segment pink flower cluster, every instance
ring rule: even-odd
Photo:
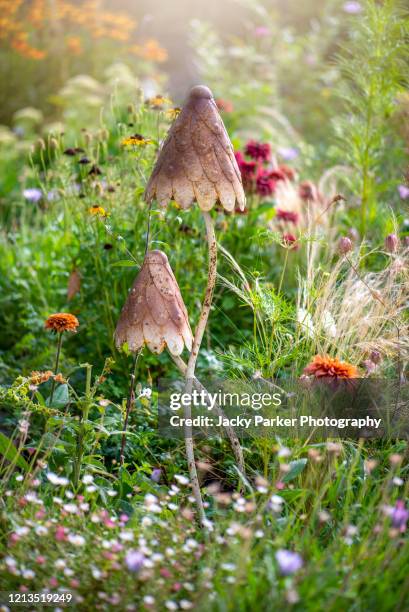
[[[241,173],[244,187],[247,193],[256,193],[262,198],[270,196],[274,194],[278,182],[282,180],[292,180],[296,177],[293,169],[285,165],[272,168],[271,148],[268,143],[261,143],[251,139],[246,145],[244,150],[244,154],[240,151],[235,152],[235,157]],[[246,155],[250,160],[246,159]]]

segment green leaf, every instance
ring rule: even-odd
[[[136,267],[137,265],[137,263],[133,260],[120,260],[110,265],[112,266],[109,267]]]
[[[55,390],[53,395],[52,404],[50,402],[50,397],[47,398],[46,403],[47,406],[57,408],[61,408],[65,406],[69,401],[69,390],[67,384],[60,384]]]
[[[0,432],[0,455],[2,455],[9,461],[16,464],[19,467],[26,471],[29,471],[29,466],[25,460],[14,446],[9,438]]]
[[[304,469],[307,462],[307,458],[303,458],[290,462],[290,469],[288,473],[283,476],[282,480],[284,482],[288,482],[295,479]]]

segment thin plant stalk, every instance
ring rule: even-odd
[[[129,392],[127,400],[125,416],[122,436],[121,440],[120,457],[120,463],[121,469],[124,465],[125,453],[124,455],[126,440],[126,436],[129,418],[130,413],[135,400],[135,394],[134,394],[136,375],[136,371],[138,360],[140,353],[140,351],[136,353],[133,366],[133,371],[130,377],[130,383]]]
[[[242,449],[238,438],[233,428],[229,424],[224,426],[228,438],[229,438],[238,466],[239,471],[245,476],[245,464]],[[180,356],[171,355],[172,358],[175,364],[184,377],[186,375],[187,365]],[[193,378],[193,385],[200,391],[204,391],[207,397],[208,395],[208,391],[196,377]],[[215,413],[223,418],[226,416],[224,412],[216,402],[214,407]]]
[[[78,487],[84,450],[84,440],[86,432],[86,422],[88,419],[89,412],[91,405],[92,394],[91,391],[91,383],[92,365],[86,363],[86,378],[85,397],[81,407],[82,407],[81,423],[80,424],[77,440],[76,457],[74,467],[73,484],[75,489]]]
[[[217,244],[211,215],[206,211],[202,211],[203,217],[205,222],[209,256],[208,267],[208,275],[206,291],[198,323],[195,332],[192,348],[187,365],[185,377],[186,382],[185,389],[186,393],[191,394],[192,390],[196,364],[200,347],[206,327],[211,307],[216,279],[217,267]],[[193,440],[191,427],[185,424],[185,444],[188,467],[193,492],[198,510],[200,523],[203,525],[206,519],[200,490],[195,461]],[[184,406],[184,415],[185,419],[191,419],[191,406]]]
[[[62,341],[62,336],[63,332],[59,332],[58,335],[57,349],[54,373],[56,375],[58,374],[58,370],[60,357]],[[54,394],[56,382],[55,380],[55,376],[54,375],[52,382],[49,404],[52,405],[52,402]]]

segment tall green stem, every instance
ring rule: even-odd
[[[62,341],[62,333],[64,332],[59,332],[58,337],[57,349],[55,365],[54,371],[54,375],[58,374],[58,371],[60,356]],[[52,383],[52,385],[49,403],[51,407],[52,403],[55,387],[56,382],[55,380],[55,375],[54,377]]]
[[[86,384],[84,400],[81,405],[82,410],[81,421],[78,432],[76,452],[76,457],[74,467],[73,484],[75,489],[78,487],[84,450],[84,440],[86,432],[86,423],[88,419],[89,412],[91,405],[92,394],[91,393],[91,385],[92,365],[86,363]]]

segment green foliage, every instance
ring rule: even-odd
[[[407,45],[408,25],[407,12],[394,0],[380,3],[370,0],[365,3],[365,10],[343,47],[342,54],[338,55],[338,65],[343,78],[338,85],[338,92],[344,103],[345,110],[334,122],[340,142],[338,156],[345,155],[345,160],[354,170],[355,192],[360,211],[360,230],[364,236],[368,231],[368,221],[374,222],[401,178],[401,166],[404,162],[404,145],[402,141],[393,138],[393,125],[392,118],[395,112],[398,93],[404,90],[408,82],[408,62],[409,58]]]

